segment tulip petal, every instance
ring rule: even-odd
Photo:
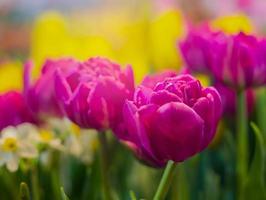
[[[192,109],[186,105],[182,103],[176,102],[171,102],[173,103],[168,103],[160,107],[157,111],[154,117],[153,121],[148,128],[151,131],[147,131],[149,134],[149,138],[154,152],[157,157],[166,160],[173,160],[176,162],[180,162],[193,155],[199,152],[201,143],[203,138],[204,122],[200,116]]]

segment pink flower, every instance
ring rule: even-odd
[[[226,36],[221,32],[212,32],[208,26],[204,26],[199,29],[194,29],[192,28],[184,40],[179,43],[179,47],[184,60],[186,66],[190,72],[195,73],[193,72],[200,73],[210,73],[212,69],[213,63],[215,59],[220,57],[225,51],[226,46],[225,42]]]
[[[195,33],[194,32],[190,33],[180,46],[186,64],[190,71],[195,72],[208,73],[217,81],[235,88],[236,89],[241,89],[259,86],[266,84],[266,39],[259,39],[254,36],[241,33],[234,35],[226,35],[220,32],[212,33],[213,32],[205,33],[200,31]]]
[[[38,79],[33,83],[31,83],[31,70],[33,66],[31,62],[27,62],[25,65],[24,74],[24,93],[28,106],[37,117],[42,120],[48,117],[60,117],[63,115],[55,96],[54,83],[54,74],[57,68],[63,71],[71,68],[75,68],[78,64],[77,62],[71,59],[62,59],[60,60],[46,60],[45,64],[43,65],[41,73]]]
[[[213,74],[215,79],[223,83],[231,86],[235,88],[240,89],[259,86],[266,84],[266,39],[259,39],[251,35],[247,35],[243,33],[239,33],[238,35],[232,35],[227,37],[223,42],[227,47],[221,52],[220,57],[213,58],[214,61],[211,68]],[[215,50],[214,46],[210,47]]]
[[[217,90],[221,96],[223,108],[223,113],[228,116],[235,116],[236,112],[237,94],[235,90],[220,83],[215,83],[214,86]],[[253,110],[255,103],[255,91],[250,88],[249,88],[244,92],[246,93],[246,97],[248,113],[251,114]]]
[[[76,68],[72,70],[68,70],[64,71],[60,69],[57,70],[55,87],[57,95],[57,97],[62,104],[62,106],[67,116],[74,122],[84,128],[94,128],[98,130],[104,130],[109,128],[114,129],[120,129],[123,127],[122,120],[122,108],[125,100],[132,97],[134,88],[134,82],[132,68],[129,65],[123,72],[119,65],[103,58],[97,58],[92,58],[84,62],[80,62]]]
[[[172,160],[176,162],[181,162],[206,148],[213,138],[216,131],[216,127],[221,114],[222,108],[220,96],[216,90],[211,87],[203,88],[198,80],[189,75],[178,75],[180,76],[170,77],[158,82],[151,89],[142,85],[137,88],[135,92],[133,101],[126,101],[124,108],[124,121],[127,127],[128,134],[120,138],[132,149],[140,159],[153,166],[160,167],[164,166],[168,160]]]
[[[23,96],[20,92],[16,91],[10,91],[0,95],[0,130],[8,126],[15,126],[25,122],[30,122],[35,123],[36,121],[29,110],[26,104]]]

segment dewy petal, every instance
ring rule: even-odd
[[[8,170],[12,172],[13,172],[17,171],[19,164],[19,158],[16,154],[12,154],[12,156],[11,154],[6,164]]]
[[[173,160],[176,162],[180,162],[193,155],[200,151],[200,147],[203,137],[204,126],[204,122],[200,116],[192,109],[186,105],[182,103],[176,102],[172,102],[164,105],[159,108],[154,118],[152,123],[150,123],[149,139],[153,150],[156,156],[166,161],[169,160]]]

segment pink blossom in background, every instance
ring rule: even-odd
[[[10,91],[0,95],[0,130],[8,126],[15,126],[20,124],[26,122],[36,123],[36,120],[32,115],[26,104],[25,100],[21,92],[17,91]]]
[[[131,67],[127,66],[123,71],[119,65],[104,58],[96,57],[83,62],[77,62],[78,66],[74,69],[63,71],[60,67],[57,71],[55,79],[55,87],[58,101],[60,101],[67,117],[80,126],[84,128],[93,128],[98,130],[113,129],[123,129],[122,116],[122,111],[123,105],[126,99],[131,99],[134,91],[134,82],[133,73]]]
[[[45,64],[43,65],[41,73],[39,77],[36,81],[31,81],[31,72],[33,65],[31,62],[25,63],[24,76],[24,93],[27,103],[29,107],[36,116],[42,120],[48,117],[62,117],[63,115],[55,96],[54,83],[54,74],[57,68],[63,71],[67,69],[74,68],[78,65],[74,60],[70,59],[62,59],[60,60],[46,60]]]

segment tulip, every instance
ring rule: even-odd
[[[125,104],[123,113],[124,117],[124,121],[127,127],[128,133],[122,140],[132,149],[140,159],[155,167],[162,167],[170,160],[177,162],[181,162],[205,149],[213,138],[216,131],[216,127],[222,112],[221,98],[217,91],[211,87],[203,88],[198,80],[191,76],[186,74],[167,78],[157,83],[152,89],[141,85],[136,89],[133,100],[127,100]]]
[[[0,95],[0,130],[8,126],[15,126],[25,122],[30,122],[35,123],[36,121],[31,114],[31,112],[29,111],[23,96],[20,92],[16,91],[10,91]]]
[[[266,69],[266,39],[259,39],[251,35],[247,35],[243,33],[239,33],[238,35],[233,35],[223,38],[222,45],[226,47],[221,52],[219,57],[213,57],[213,60],[211,69],[215,79],[223,83],[240,90],[245,89],[250,87],[263,86],[266,82],[266,75],[265,77]],[[216,46],[211,45],[211,49],[216,49]]]
[[[55,78],[55,88],[58,100],[62,103],[62,106],[68,118],[83,128],[93,128],[102,131],[110,128],[113,129],[118,129],[124,125],[121,124],[122,120],[122,109],[125,99],[130,98],[133,94],[134,86],[133,73],[131,67],[129,66],[123,71],[121,70],[119,65],[103,58],[95,57],[84,62],[80,62],[74,70],[68,70],[64,71],[58,68]]]
[[[151,88],[155,87],[157,83],[164,80],[165,78],[174,77],[177,75],[177,72],[170,70],[169,71],[165,71],[160,73],[158,73],[151,75],[146,76],[143,80],[141,84],[142,85],[146,87]]]
[[[203,27],[199,30],[191,30],[185,39],[179,43],[179,47],[184,61],[186,66],[190,72],[203,73],[210,73],[213,61],[215,58],[220,56],[224,52],[225,44],[219,42],[224,40],[225,35],[220,32],[212,32],[209,27]]]
[[[199,32],[201,31],[195,33],[191,32],[186,39],[180,46],[182,52],[188,68],[192,71],[201,72],[206,72],[212,75],[214,79],[226,85],[229,85],[239,90],[251,87],[261,86],[266,83],[266,76],[263,75],[266,73],[266,39],[259,39],[251,35],[248,35],[242,32],[236,35],[226,35],[221,32]]]
[[[236,92],[235,90],[220,83],[215,83],[214,86],[221,96],[223,108],[223,114],[227,116],[235,116],[236,112],[237,93]],[[250,88],[245,91],[245,96],[247,104],[247,111],[249,115],[252,113],[255,103],[255,91]]]
[[[74,68],[78,65],[74,60],[68,59],[62,59],[60,60],[47,60],[43,66],[41,73],[38,79],[33,83],[31,83],[31,76],[32,64],[33,63],[29,62],[25,64],[24,73],[24,93],[27,103],[29,107],[32,111],[40,120],[44,120],[48,117],[62,117],[63,115],[55,96],[54,83],[54,74],[57,68],[60,68],[61,70],[65,70],[69,68]]]

